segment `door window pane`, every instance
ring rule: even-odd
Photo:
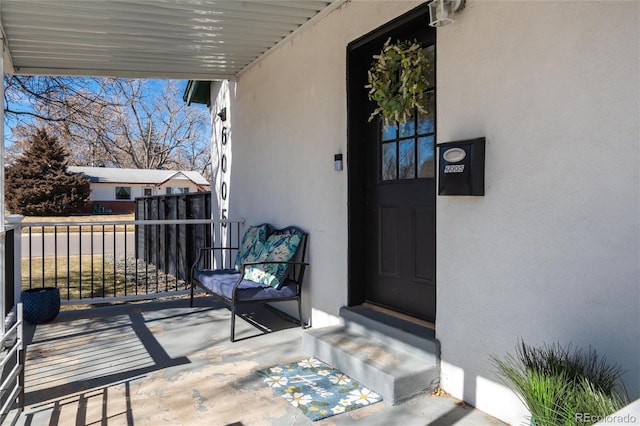
[[[435,101],[435,97],[433,93],[426,93],[424,96],[424,104],[428,114],[419,113],[418,118],[418,134],[433,133],[434,131],[434,121]]]
[[[409,139],[400,141],[399,175],[399,179],[410,179],[415,178],[415,151],[414,147],[415,141],[414,139]]]
[[[382,149],[382,180],[391,180],[396,179],[397,173],[397,168],[396,143],[394,142],[383,144]]]
[[[429,136],[427,137],[422,137],[418,139],[418,178],[430,178],[435,176],[434,146],[433,136]]]
[[[435,94],[435,46],[432,45],[422,49],[430,65],[427,75],[428,86],[423,95],[423,103],[426,111],[420,114],[415,108],[412,114],[406,121],[387,124],[381,119],[379,138],[378,142],[380,147],[380,177],[382,181],[401,180],[435,177],[435,161],[434,157],[435,135],[435,111],[436,107]]]
[[[409,117],[407,121],[400,123],[399,124],[399,138],[413,136],[415,133],[415,119],[412,115],[412,117]]]
[[[389,125],[384,123],[384,121],[383,120],[382,129],[382,139],[383,141],[395,139],[396,137],[396,130],[397,128],[395,124]]]
[[[427,80],[430,88],[435,86],[435,59],[434,61],[435,55],[435,47],[436,46],[432,45],[422,50],[431,66],[427,75]]]

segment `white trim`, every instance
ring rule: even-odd
[[[159,79],[198,80],[208,81],[225,80],[237,80],[237,76],[232,74],[200,73],[163,71],[159,70],[151,71],[117,70],[97,69],[77,69],[55,68],[19,67],[14,69],[14,74],[29,75],[69,76],[86,76],[103,77],[126,78],[155,78]]]
[[[8,67],[7,73],[11,74],[15,74],[15,70],[13,64],[13,60],[10,49],[8,43],[8,39],[5,32],[4,27],[0,19],[0,36],[2,40],[3,50],[2,55],[3,63],[0,63],[0,69],[4,74],[4,67]]]
[[[139,226],[150,225],[166,225],[179,224],[177,225],[189,224],[193,225],[200,224],[220,224],[237,223],[244,224],[245,220],[243,217],[238,219],[192,219],[170,220],[143,220],[121,221],[107,221],[85,222],[23,222],[22,227],[62,226],[90,226],[113,225],[135,225]]]

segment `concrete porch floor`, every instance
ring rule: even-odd
[[[301,349],[301,328],[264,307],[253,307],[246,313],[275,332],[264,335],[246,321],[236,320],[237,338],[247,338],[232,344],[229,340],[230,311],[209,297],[198,297],[194,308],[184,299],[132,304],[62,312],[52,323],[25,327],[28,346],[26,357],[26,407],[16,423],[20,425],[265,425],[494,425],[502,423],[479,411],[464,406],[452,398],[422,395],[395,406],[384,402],[314,422],[264,384],[255,372],[260,369],[309,357]]]

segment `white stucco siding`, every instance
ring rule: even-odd
[[[241,75],[230,101],[233,118],[230,128],[233,159],[230,175],[230,208],[232,216],[244,217],[249,225],[268,221],[276,226],[297,225],[310,232],[308,258],[310,264],[303,294],[304,316],[308,316],[313,308],[313,325],[317,327],[336,322],[339,308],[347,303],[347,171],[337,172],[333,169],[334,154],[341,153],[346,157],[346,47],[350,42],[420,4],[420,2],[364,2],[354,1],[344,5],[282,46],[262,61]]]
[[[93,183],[90,185],[91,191],[91,201],[116,201],[116,187],[131,187],[131,202],[137,197],[143,197],[143,188],[153,187],[149,185],[141,185],[129,184]]]
[[[437,335],[442,345],[442,387],[481,409],[518,425],[524,412],[513,397],[507,405],[504,390],[497,384],[488,356],[513,351],[519,338],[531,344],[558,342],[593,348],[626,370],[625,383],[632,398],[640,397],[640,273],[639,118],[640,4],[636,2],[470,2],[454,24],[438,30],[437,53],[438,103],[438,142],[486,136],[486,197],[437,197],[437,264],[438,294]]]
[[[116,184],[112,183],[91,183],[91,201],[116,201],[116,187],[127,187],[131,188],[131,202],[136,198],[144,196],[144,189],[149,187],[152,191],[152,195],[166,195],[166,188],[189,188],[189,193],[198,192],[198,187],[193,182],[187,179],[173,179],[159,186],[152,184],[138,184],[120,183]]]
[[[91,200],[96,201],[108,201],[115,200],[115,187],[109,184],[99,184],[95,183],[90,185],[91,190],[91,194],[90,196]]]

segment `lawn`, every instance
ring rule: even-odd
[[[27,289],[31,287],[60,287],[61,299],[77,299],[82,298],[120,296],[125,294],[125,279],[124,275],[116,271],[113,264],[105,259],[103,255],[84,255],[82,256],[57,257],[57,262],[54,256],[32,258],[31,265],[28,258],[22,259],[22,288]],[[135,294],[135,287],[134,283],[128,283],[126,290],[128,294]]]
[[[142,259],[136,259],[132,256],[114,258],[110,255],[95,254],[78,256],[62,256],[56,257],[52,256],[40,257],[33,257],[30,263],[28,258],[22,259],[22,289],[45,287],[59,287],[61,298],[65,300],[128,296],[140,294],[149,294],[161,292],[169,292],[187,289],[187,283],[170,274],[158,269],[152,264],[146,264]]]
[[[126,296],[184,289],[186,285],[183,280],[177,280],[174,276],[156,268],[152,265],[128,255],[126,259],[122,256],[115,259],[111,255],[98,254],[86,255],[32,257],[30,262],[28,257],[22,258],[22,289],[56,286],[60,288],[61,298],[65,300]],[[43,224],[31,228],[33,233],[53,233],[57,229],[53,225],[48,226],[44,223],[82,223],[128,221],[134,220],[134,214],[123,215],[99,215],[44,217],[26,217],[23,222],[23,233],[29,233],[29,224]],[[99,233],[114,232],[114,225],[88,225],[68,225],[69,232],[78,232],[82,227],[82,232],[94,231]],[[57,227],[58,233],[67,233],[67,225]],[[115,232],[125,231],[125,225],[115,225]],[[126,231],[135,231],[134,225],[127,225]]]

